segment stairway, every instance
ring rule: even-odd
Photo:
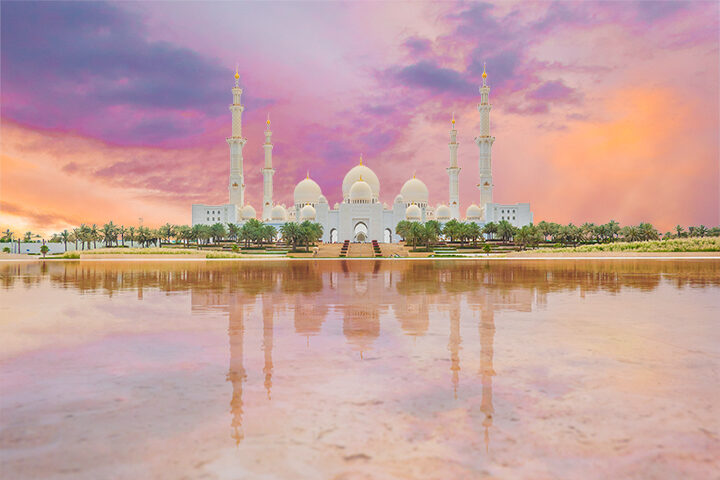
[[[341,250],[339,256],[342,257],[346,257],[348,253],[349,245],[349,240],[345,240],[343,244],[342,245]]]
[[[375,256],[372,244],[366,243],[354,243],[350,244],[347,255],[348,257],[359,258],[371,258]]]

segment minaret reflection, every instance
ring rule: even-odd
[[[496,374],[493,368],[494,342],[495,329],[494,318],[494,312],[491,306],[482,310],[479,328],[481,351],[480,371],[482,388],[481,406],[480,409],[485,415],[483,422],[486,450],[489,451],[489,429],[493,423],[494,409],[492,399],[492,377]]]
[[[264,384],[267,394],[267,398],[271,399],[273,365],[272,356],[274,332],[274,310],[272,300],[267,294],[263,298],[263,340],[264,362],[263,372],[265,376]]]
[[[230,305],[228,336],[229,334],[230,354],[229,370],[227,376],[227,380],[231,382],[232,386],[233,392],[230,404],[232,417],[231,426],[233,430],[232,436],[235,440],[238,446],[244,437],[242,426],[243,404],[242,396],[243,392],[243,383],[246,377],[246,372],[244,368],[243,359],[244,325],[244,305],[240,304]]]
[[[449,337],[448,348],[451,354],[451,367],[454,398],[457,399],[457,394],[459,382],[459,373],[460,369],[459,352],[461,342],[460,327],[460,306],[459,302],[454,302],[450,307],[450,333]]]

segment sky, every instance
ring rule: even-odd
[[[49,233],[83,223],[138,225],[190,224],[192,203],[222,204],[228,201],[230,103],[236,65],[243,86],[246,201],[260,210],[262,194],[263,131],[268,113],[273,126],[274,201],[291,205],[294,185],[309,172],[331,204],[341,201],[341,178],[361,157],[381,181],[380,201],[391,203],[405,181],[414,174],[428,185],[431,205],[448,203],[449,129],[453,112],[458,130],[461,210],[479,200],[478,150],[472,139],[479,133],[478,86],[486,63],[492,111],[494,201],[502,203],[530,202],[536,221],[652,223],[664,232],[676,225],[720,225],[720,7],[718,2],[610,1],[473,3],[469,2],[12,2],[0,2],[0,228]]]

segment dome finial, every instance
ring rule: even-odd
[[[483,78],[487,78],[486,67],[486,62],[484,62],[483,65],[483,72],[482,76]]]
[[[239,85],[239,66],[240,65],[236,64],[236,69],[234,77],[235,79],[235,86],[238,87]]]
[[[359,181],[363,181],[362,176],[363,175],[360,175],[359,180]]]
[[[360,154],[359,165],[363,165],[363,157],[362,159],[363,154],[362,153]]]
[[[266,121],[267,129],[269,130],[271,122],[270,119],[270,115],[268,111],[267,115],[267,119]]]
[[[307,170],[306,173],[306,179],[309,179],[309,170]]]
[[[455,119],[454,112],[452,112],[452,118],[451,123],[454,127],[455,123]]]

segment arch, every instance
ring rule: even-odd
[[[353,237],[354,241],[359,242],[366,242],[368,239],[368,226],[363,222],[361,221],[356,224],[354,228]]]
[[[330,235],[329,240],[330,238],[330,243],[337,243],[338,239],[338,233],[336,228],[332,228],[330,231]]]
[[[384,240],[382,240],[386,243],[392,243],[392,231],[390,228],[386,228],[384,231]]]

